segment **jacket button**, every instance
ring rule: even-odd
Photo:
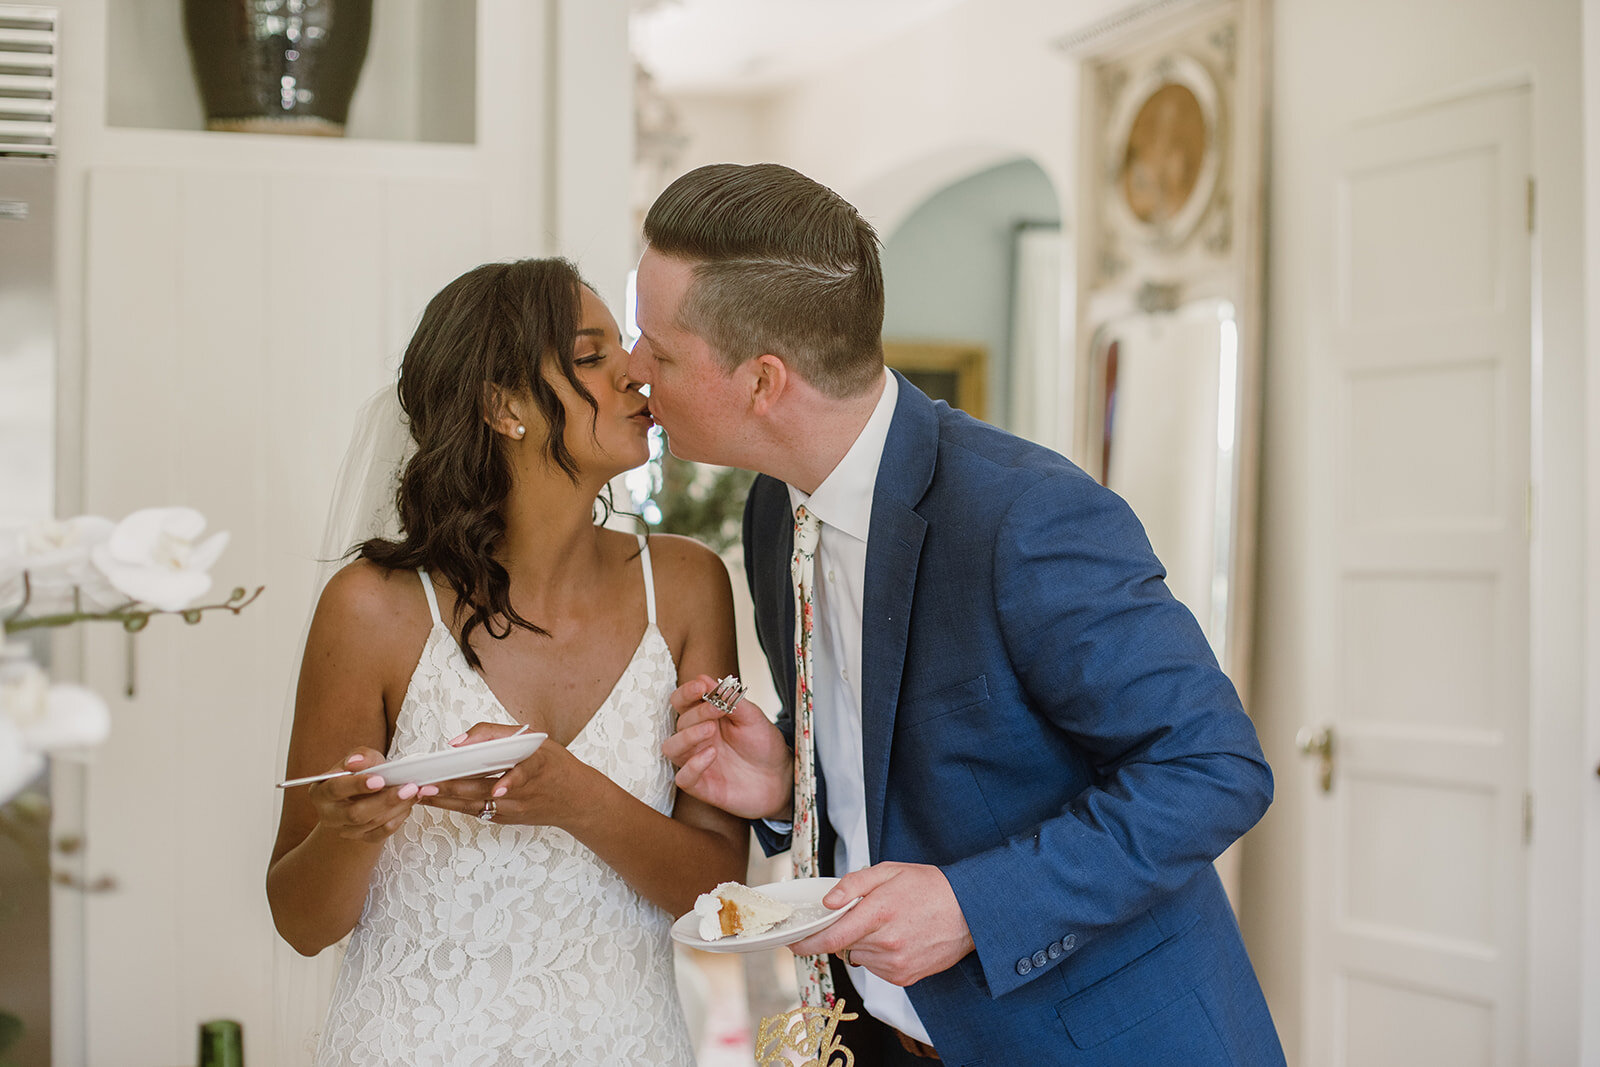
[[[1047,954],[1045,950],[1039,950],[1032,956],[1032,965],[1037,968],[1045,966],[1048,958]]]
[[[1061,945],[1064,952],[1071,952],[1076,946],[1076,934],[1068,934],[1061,941]]]
[[[1049,958],[1054,959],[1058,958],[1062,954],[1063,948],[1061,941],[1054,941],[1048,946],[1046,951]]]
[[[1016,967],[1016,971],[1019,976],[1027,976],[1033,969],[1031,958],[1025,957],[1018,960]]]

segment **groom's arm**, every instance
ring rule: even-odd
[[[1097,766],[1097,782],[1049,819],[1003,845],[941,867],[966,917],[990,991],[1000,996],[1050,968],[1019,975],[1017,961],[1037,951],[1038,931],[1073,932],[1078,945],[1146,910],[1161,895],[1184,885],[1259,819],[1272,798],[1272,779],[1254,730],[1191,613],[1172,598],[1142,529],[1124,502],[1083,476],[1048,475],[1014,501],[1002,523],[994,557],[993,595],[1007,651],[1033,712],[1045,716],[1083,748]]]

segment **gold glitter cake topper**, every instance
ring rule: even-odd
[[[845,998],[833,998],[826,1007],[802,1007],[764,1018],[760,1022],[755,1045],[756,1067],[854,1067],[854,1054],[835,1036],[839,1023],[859,1018],[858,1013],[847,1013]]]

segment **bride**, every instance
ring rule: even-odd
[[[399,538],[367,540],[322,591],[307,637],[287,761],[288,776],[357,772],[287,791],[266,885],[276,927],[292,948],[309,956],[351,934],[320,1042],[318,1065],[693,1063],[693,1054],[675,989],[669,925],[703,890],[744,874],[748,832],[741,821],[675,790],[661,744],[674,730],[667,696],[683,681],[736,668],[729,577],[717,556],[691,539],[626,535],[594,524],[595,501],[610,478],[647,460],[650,421],[611,313],[563,259],[482,265],[452,282],[430,302],[405,354],[397,392],[416,448],[399,481]],[[498,779],[465,779],[431,786],[391,785],[361,771],[394,757],[511,734],[524,725],[549,735],[540,749]]]

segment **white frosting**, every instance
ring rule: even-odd
[[[693,910],[698,919],[698,935],[704,941],[718,941],[723,935],[719,915],[723,902],[716,896],[710,893],[704,893],[697,897]]]

